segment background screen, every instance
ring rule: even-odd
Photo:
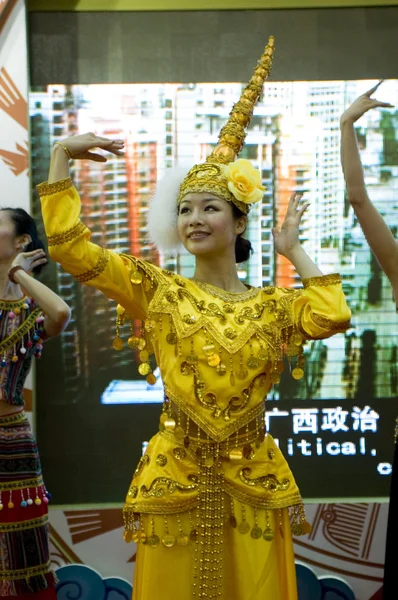
[[[262,99],[256,107],[241,157],[250,159],[261,172],[266,189],[263,203],[252,210],[247,234],[255,250],[252,259],[238,268],[241,280],[256,286],[301,286],[293,268],[274,253],[271,227],[282,219],[291,193],[300,190],[310,205],[302,221],[301,236],[304,247],[324,273],[339,272],[353,314],[351,330],[327,340],[307,344],[305,377],[297,383],[286,368],[280,384],[273,390],[268,399],[267,425],[288,459],[304,497],[350,498],[387,496],[389,489],[397,388],[397,320],[391,289],[372,255],[345,195],[339,155],[339,118],[345,107],[375,81],[291,81],[267,83]],[[74,161],[71,173],[82,199],[82,219],[92,232],[92,241],[116,251],[130,253],[188,277],[193,273],[193,258],[185,253],[174,256],[161,255],[147,242],[146,214],[150,198],[165,169],[203,161],[213,146],[234,102],[238,100],[243,83],[209,83],[151,84],[54,85],[33,88],[30,97],[33,184],[46,180],[51,144],[67,135],[88,132],[125,139],[126,156],[101,163]],[[72,321],[61,338],[50,341],[37,368],[38,434],[49,487],[56,503],[122,500],[144,444],[156,432],[163,394],[161,379],[151,388],[138,373],[136,355],[126,346],[120,353],[111,348],[115,330],[115,304],[93,289],[84,287],[53,263],[43,274],[43,281],[57,290],[73,309]],[[369,194],[396,236],[397,232],[398,198],[398,110],[368,112],[356,125]],[[398,80],[387,80],[378,92],[378,98],[398,106]],[[36,195],[33,206],[39,219],[40,209]]]

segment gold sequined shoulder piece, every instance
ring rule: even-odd
[[[341,283],[341,275],[337,273],[327,275],[308,278],[302,280],[302,283],[305,289],[311,286],[319,286],[324,287]]]
[[[126,261],[131,264],[134,270],[140,269],[149,279],[157,283],[159,283],[162,279],[162,269],[153,264],[149,262],[128,254],[120,253],[120,256]]]
[[[44,182],[40,184],[36,187],[38,193],[40,197],[49,196],[66,190],[73,186],[73,183],[70,177],[50,184],[48,182]]]
[[[223,301],[229,303],[233,303],[244,302],[254,298],[259,294],[261,288],[249,287],[246,292],[235,293],[226,291],[222,289],[207,283],[191,279],[190,281],[206,293]]]

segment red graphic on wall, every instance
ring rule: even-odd
[[[0,0],[0,33],[7,21],[10,15],[12,10],[16,4],[17,0]]]
[[[0,149],[0,156],[3,160],[6,165],[10,168],[13,173],[17,176],[28,169],[29,163],[28,152],[28,148],[26,148],[17,143],[16,146],[18,153],[4,150]]]
[[[92,510],[84,510],[64,511],[66,516],[73,544],[77,544],[116,529],[123,527],[122,509],[114,509],[100,510],[94,509]]]
[[[65,564],[82,563],[75,547],[79,544],[99,537],[108,532],[122,528],[124,524],[121,509],[97,509],[93,508],[92,510],[72,510],[64,512],[67,522],[72,544],[70,544],[60,536],[53,526],[50,527],[50,539],[55,549],[51,553],[51,560],[55,569]],[[135,551],[126,563],[134,563],[136,559]]]
[[[28,125],[28,108],[27,103],[21,94],[18,88],[4,67],[0,71],[0,108],[24,128],[27,129]]]
[[[27,130],[28,107],[26,102],[15,83],[5,68],[0,69],[0,108],[20,125]],[[0,148],[0,156],[13,173],[17,176],[27,170],[29,165],[28,152],[28,145],[26,141],[26,148],[16,143],[17,152],[11,152]]]

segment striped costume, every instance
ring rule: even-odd
[[[50,568],[48,541],[48,497],[44,485],[36,442],[29,422],[23,410],[23,399],[22,394],[25,380],[30,368],[33,356],[39,357],[41,350],[41,338],[43,317],[40,310],[31,299],[24,298],[15,302],[0,301],[0,398],[2,402],[22,407],[20,411],[0,416],[0,597],[56,599],[55,588],[55,578]]]

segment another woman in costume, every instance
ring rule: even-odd
[[[338,275],[323,275],[300,246],[297,229],[306,206],[299,207],[300,196],[293,194],[282,229],[274,228],[275,248],[292,261],[303,280],[303,289],[291,290],[274,287],[259,289],[244,285],[238,278],[236,263],[249,258],[251,245],[243,237],[251,204],[262,200],[261,176],[246,159],[234,161],[242,148],[246,129],[271,64],[273,45],[272,37],[249,83],[220,134],[219,143],[205,163],[194,166],[185,177],[171,172],[159,185],[148,222],[153,237],[162,249],[181,243],[196,259],[194,278],[187,279],[132,256],[115,254],[90,242],[90,232],[79,219],[81,201],[69,177],[68,158],[106,159],[89,151],[96,146],[119,155],[124,143],[88,134],[65,139],[54,148],[48,182],[39,186],[44,220],[52,257],[79,281],[95,287],[118,302],[116,350],[123,345],[121,326],[132,317],[142,320],[141,337],[131,334],[127,344],[139,354],[139,372],[151,383],[155,382],[149,355],[154,353],[162,375],[165,397],[158,430],[137,467],[125,502],[125,541],[135,540],[138,544],[133,596],[134,600],[182,600],[206,598],[297,600],[292,534],[300,535],[309,531],[299,490],[283,455],[264,429],[265,400],[270,387],[279,381],[287,355],[294,377],[301,378],[304,368],[303,343],[309,339],[322,339],[348,328],[350,316]]]
[[[395,301],[398,307],[398,245],[388,226],[371,201],[366,189],[363,170],[360,158],[356,135],[353,124],[369,110],[377,107],[392,108],[391,104],[376,100],[371,97],[382,82],[379,83],[357,99],[343,114],[341,118],[341,159],[349,202],[352,206],[372,251],[389,280],[393,290]],[[383,595],[384,600],[395,600],[397,592],[396,557],[396,541],[398,537],[398,514],[395,508],[398,504],[398,420],[397,418],[395,436],[395,446],[393,464],[393,471],[391,483],[390,507],[388,520]]]
[[[23,388],[33,357],[41,357],[43,339],[60,334],[69,322],[70,310],[66,303],[44,285],[30,276],[39,272],[47,261],[43,245],[39,238],[34,220],[21,208],[5,208],[0,210],[0,424],[0,598],[56,599],[54,576],[50,568],[48,541],[48,498],[43,480],[37,446],[28,420],[24,412]]]

